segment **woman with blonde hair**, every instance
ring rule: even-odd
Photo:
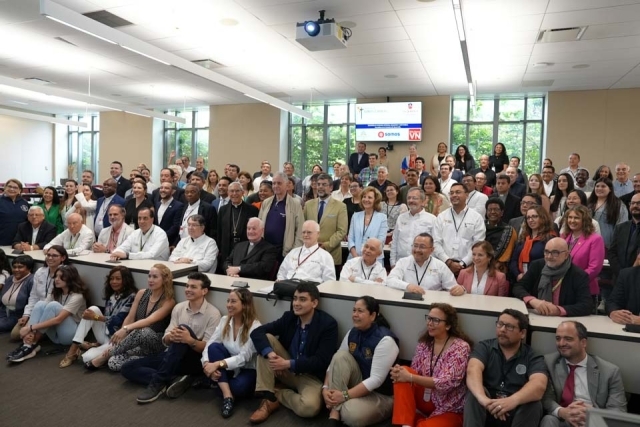
[[[204,373],[208,378],[217,383],[223,398],[221,411],[223,418],[231,417],[236,397],[251,397],[255,391],[256,375],[256,351],[249,334],[261,324],[258,320],[251,292],[245,288],[231,289],[226,303],[227,315],[223,316],[208,343],[201,359]]]
[[[438,176],[439,172],[440,165],[447,155],[448,153],[448,147],[444,142],[440,142],[437,147],[437,151],[432,157],[429,164],[429,171],[430,175],[434,176]]]
[[[172,274],[168,267],[163,264],[155,264],[150,270],[148,276],[148,288],[137,292],[130,310],[120,329],[111,336],[109,348],[100,356],[86,363],[87,370],[95,370],[108,362],[109,368],[114,371],[119,372],[123,364],[128,361],[152,354],[162,352],[165,348],[162,342],[162,336],[170,320],[170,315],[175,303]]]
[[[209,171],[203,187],[203,189],[209,193],[213,194],[217,196],[217,186],[219,179],[219,175],[215,169],[214,169],[209,170]]]
[[[382,195],[378,190],[372,187],[367,187],[361,192],[359,205],[362,210],[353,214],[349,229],[348,237],[349,259],[362,255],[362,249],[365,242],[370,238],[376,238],[382,242],[385,242],[387,231],[387,216],[381,212]],[[382,254],[378,257],[378,261],[384,265],[384,255]]]
[[[544,189],[543,180],[541,175],[536,173],[529,176],[527,187],[527,193],[534,193],[540,195],[541,200],[543,208],[549,212],[550,212],[550,200],[547,196]]]

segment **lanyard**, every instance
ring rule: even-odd
[[[430,361],[430,369],[429,374],[432,378],[434,376],[433,371],[443,353],[450,338],[448,335],[447,339],[444,344],[442,349],[435,359],[435,363],[434,363],[433,357],[435,353],[435,341],[433,341],[432,350]]]
[[[468,208],[465,212],[462,218],[460,225],[457,225],[455,217],[453,211],[454,213],[453,207],[451,210],[451,214],[454,225],[454,226],[456,233],[456,237],[458,234],[458,232],[465,218],[467,213],[468,213]]]
[[[312,256],[320,249],[319,245],[315,250],[301,261],[300,260],[301,255],[302,251],[302,247],[301,249],[298,256],[298,264],[296,268],[296,270]]]
[[[422,275],[419,279],[418,274],[418,268],[417,264],[414,263],[415,272],[416,280],[418,281],[416,285],[421,286],[421,283],[427,271],[431,261],[431,257],[430,257],[428,262]]]
[[[469,203],[477,193],[477,190],[475,190],[471,193],[473,193],[467,200],[467,206]]]
[[[370,277],[376,265],[377,261],[374,261],[374,263],[370,269],[368,275],[366,274],[365,267],[365,266],[361,259],[361,266],[363,274],[366,280],[370,280]]]
[[[78,241],[80,236],[80,234],[79,232],[74,242],[73,237],[73,235],[70,241],[70,244],[69,249],[74,249],[74,248]]]
[[[183,224],[186,222],[191,215],[191,213],[199,207],[199,205],[195,205],[195,203],[191,209],[189,209],[185,210],[185,214],[183,218]]]
[[[152,234],[155,229],[155,227],[153,227],[149,233],[148,237],[147,238],[144,242],[143,244],[142,240],[144,235],[145,234],[141,232],[140,241],[140,250],[141,252],[144,248],[146,244],[151,237]]]
[[[48,273],[45,287],[45,299],[49,293],[49,287],[55,279],[55,270],[53,276],[50,276]]]

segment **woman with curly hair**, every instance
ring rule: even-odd
[[[450,207],[450,202],[448,198],[441,193],[441,188],[440,183],[436,176],[429,175],[425,178],[422,187],[425,194],[424,208],[426,212],[433,214],[435,216],[442,212]]]
[[[476,165],[474,157],[470,153],[466,145],[460,145],[457,149],[455,155],[455,169],[460,170],[463,174],[467,173],[472,170],[475,169]]]
[[[527,210],[518,240],[510,262],[509,270],[512,282],[519,281],[527,270],[530,263],[535,260],[544,258],[544,248],[546,244],[551,238],[556,237],[551,218],[548,212],[542,206],[534,206]]]

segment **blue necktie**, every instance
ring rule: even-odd
[[[320,201],[320,206],[318,212],[318,223],[320,222],[323,215],[324,209],[324,207],[325,201]]]

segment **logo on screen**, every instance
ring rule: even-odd
[[[378,136],[379,138],[383,138],[384,136],[384,132],[380,131],[379,133],[378,131]]]
[[[421,129],[409,129],[409,140],[412,141],[420,141],[421,139]]]

